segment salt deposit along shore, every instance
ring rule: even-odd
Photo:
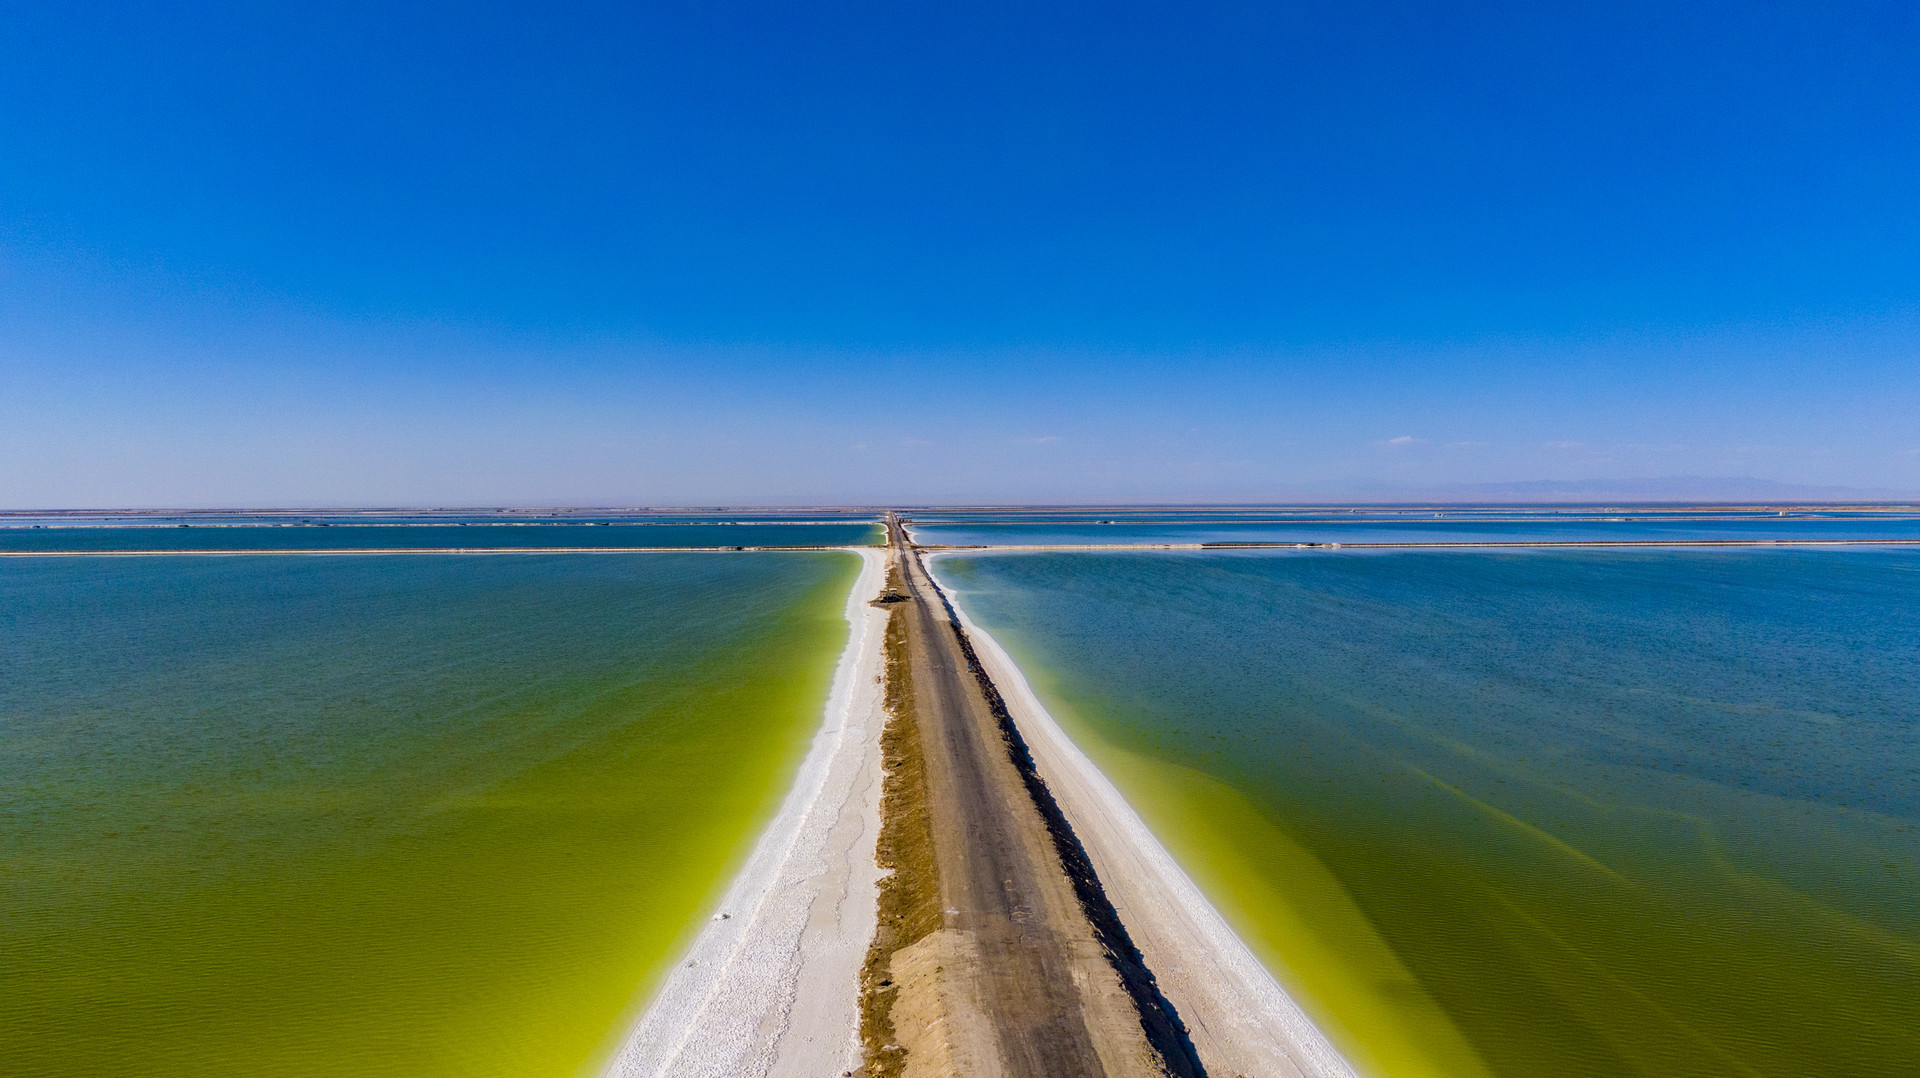
[[[666,976],[605,1073],[614,1078],[725,1078],[838,1075],[860,1065],[858,973],[875,930],[879,870],[875,862],[882,777],[879,739],[885,720],[881,682],[886,611],[869,604],[884,583],[888,554],[878,548],[855,548],[865,562],[845,606],[851,634],[837,668],[823,721],[785,799],[705,926]]]
[[[1087,851],[1111,901],[1168,1000],[1174,1004],[1209,1075],[1269,1075],[1273,1078],[1354,1078],[1354,1069],[1236,934],[1113,785],[1053,720],[1007,653],[956,604],[951,605],[1031,750],[1039,771]],[[924,556],[930,575],[939,553]]]
[[[607,1070],[610,1078],[673,1076],[832,1076],[860,1068],[858,973],[876,926],[877,868],[874,855],[880,819],[885,609],[869,605],[885,581],[887,552],[863,548],[864,566],[846,605],[852,632],[836,673],[826,715],[789,793],[706,925],[664,979]],[[1102,773],[1061,731],[1004,650],[955,606],[955,611],[1028,743],[1037,766],[1088,853],[1127,929],[1185,1024],[1208,1074],[1298,1078],[1353,1078],[1353,1070],[1230,928]]]

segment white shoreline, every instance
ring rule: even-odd
[[[886,611],[869,605],[884,582],[888,554],[882,548],[856,548],[864,564],[845,606],[851,634],[838,664],[823,722],[776,817],[766,827],[708,923],[664,978],[605,1073],[613,1078],[732,1078],[736,1076],[818,1078],[856,1068],[860,1063],[858,974],[876,928],[879,870],[875,861],[882,775],[879,739],[885,719],[881,684]]]
[[[1244,943],[1108,779],[1053,720],[1007,652],[954,602],[954,609],[1029,746],[1039,771],[1088,852],[1107,894],[1166,995],[1181,1016],[1209,1073],[1299,1078],[1355,1078],[1356,1071]],[[933,572],[938,552],[923,557],[938,587],[952,594]]]

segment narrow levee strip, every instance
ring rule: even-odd
[[[1213,1075],[1258,1075],[1274,1078],[1354,1078],[1352,1066],[1244,943],[1106,777],[1057,725],[1006,652],[956,604],[951,608],[983,668],[1004,691],[1003,704],[1028,745],[1037,776],[1044,779],[1061,813],[1077,825],[1075,835],[1145,962],[1155,972],[1163,994],[1175,1008],[1197,1055]]]
[[[889,521],[905,599],[895,617],[904,623],[910,695],[926,761],[930,828],[941,909],[941,927],[890,956],[888,973],[898,990],[888,1015],[904,1057],[900,1073],[906,1076],[990,1075],[1011,1078],[1065,1078],[1199,1073],[1190,1054],[1165,1054],[1150,1040],[1140,1007],[1115,964],[1114,918],[1096,927],[1081,893],[1095,879],[1082,858],[1070,865],[1062,858],[1062,818],[1036,802],[1029,763],[993,701],[997,698],[954,624],[954,615],[897,523]]]
[[[1142,1030],[1168,1073],[1179,1078],[1204,1078],[1206,1071],[1174,1004],[1167,998],[1109,898],[1090,857],[1038,769],[1033,756],[996,685],[978,655],[948,596],[940,594],[953,634],[997,722],[1012,761],[1034,805],[1039,812],[1080,905],[1104,953],[1137,1010]]]
[[[942,928],[938,865],[934,856],[930,797],[906,640],[906,621],[894,607],[906,601],[898,563],[891,565],[886,590],[876,602],[888,609],[885,643],[885,698],[888,717],[881,744],[886,775],[882,795],[882,823],[875,860],[885,874],[880,885],[876,931],[861,974],[861,1038],[866,1055],[862,1078],[900,1078],[908,1057],[896,1027],[893,1010],[902,993],[893,968],[894,956]]]

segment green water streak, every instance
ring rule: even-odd
[[[778,802],[815,726],[847,631],[841,609],[859,561],[847,553],[458,558],[31,560],[0,565],[0,1073],[11,1075],[576,1075],[606,1056],[664,963],[672,959]]]
[[[1041,696],[1246,937],[1367,1074],[1512,1076],[1909,1075],[1920,1070],[1920,559],[1906,553],[1668,553],[1664,554],[1020,555],[942,561],[966,608],[1018,658]]]
[[[825,546],[876,545],[883,541],[883,529],[872,523],[781,524],[777,523],[635,524],[525,523],[447,524],[210,525],[76,526],[38,527],[0,526],[0,552],[111,551],[266,551],[571,547],[576,548],[639,547]]]

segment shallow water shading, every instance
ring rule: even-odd
[[[573,1075],[611,1049],[663,960],[669,961],[781,795],[815,725],[847,630],[841,611],[859,559],[844,553],[457,558],[19,560],[0,564],[0,1019],[0,1071],[8,1074]]]
[[[1106,522],[1068,521],[927,523],[912,528],[917,543],[953,545],[1056,545],[1244,543],[1433,543],[1756,541],[1920,541],[1920,515],[1891,513],[1854,516],[1797,514],[1792,516],[1640,514],[1616,517],[1594,516],[1571,519],[1520,519],[1459,514],[1400,515],[1391,519],[1365,517],[1288,520],[1145,521],[1116,518]]]
[[[939,563],[969,611],[1022,662],[1037,690],[1241,930],[1367,1071],[1380,1074],[1615,1075],[1913,1074],[1920,1061],[1920,797],[1920,557],[1906,552],[1634,552],[1543,553],[968,555]]]
[[[0,526],[0,551],[267,551],[470,548],[816,546],[875,545],[882,531],[872,523],[773,523],[751,522],[635,523],[620,521],[601,523],[446,523],[214,524],[192,523],[91,526]]]

